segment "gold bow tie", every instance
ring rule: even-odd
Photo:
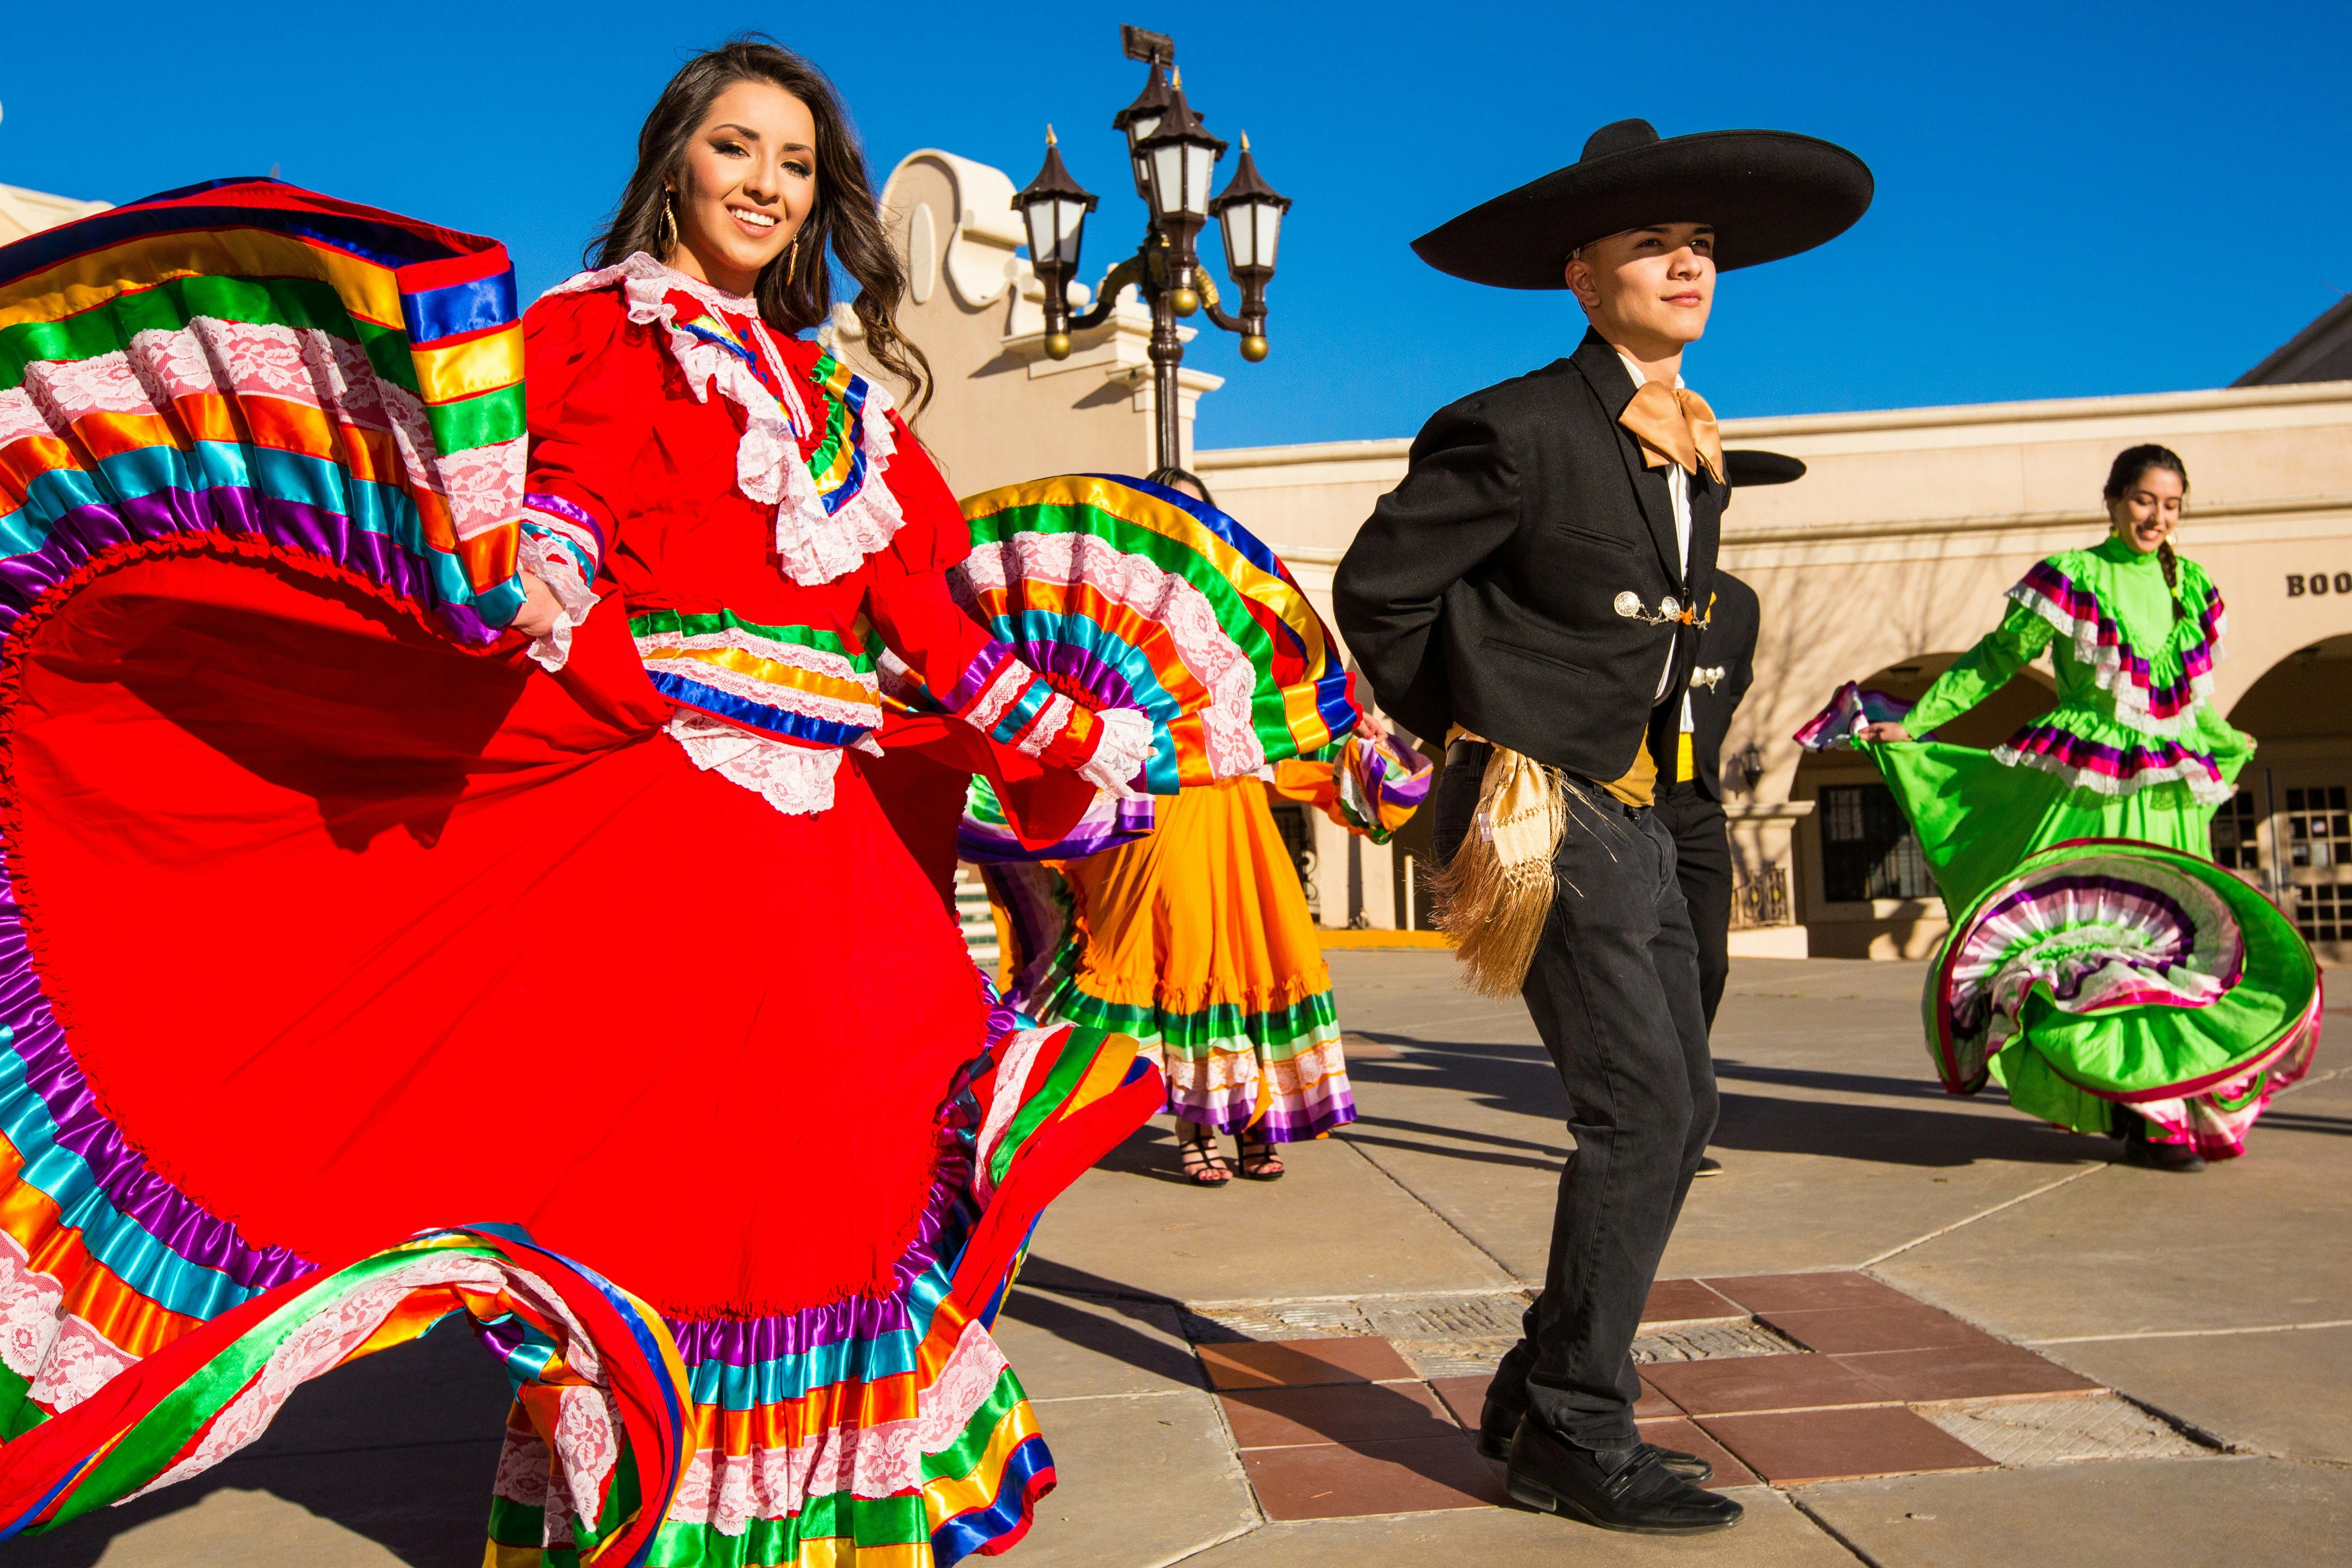
[[[1670,462],[1695,475],[1702,462],[1716,482],[1722,482],[1723,468],[1722,447],[1717,423],[1709,405],[1697,393],[1650,380],[1640,386],[1618,420],[1642,444],[1647,467],[1662,468]]]

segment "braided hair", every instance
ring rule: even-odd
[[[2177,453],[2159,444],[2144,444],[2126,449],[2115,458],[2103,491],[2104,499],[2111,508],[2153,468],[2170,471],[2180,479],[2184,499],[2189,485],[2184,464]],[[2189,615],[2179,595],[2177,556],[2168,537],[2158,548],[2158,562],[2172,599],[2174,620],[2188,620]]]

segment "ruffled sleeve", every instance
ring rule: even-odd
[[[552,671],[568,658],[572,629],[583,622],[595,603],[593,586],[621,516],[628,510],[632,470],[650,435],[646,413],[664,395],[661,363],[651,342],[632,342],[625,304],[613,290],[598,290],[544,299],[526,314],[526,377],[530,441],[520,553],[521,563],[552,590],[562,606],[556,627],[531,647],[532,658]]]
[[[945,573],[970,553],[970,535],[961,511],[934,465],[893,413],[889,415],[898,446],[887,477],[905,519],[887,547],[871,559],[876,573],[867,605],[885,642],[940,707],[993,741],[1050,767],[1073,769],[1098,788],[1127,795],[1150,753],[1155,735],[1150,720],[1137,710],[1094,710],[1061,693],[965,613],[947,590]]]

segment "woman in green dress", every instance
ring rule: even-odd
[[[2218,590],[2170,542],[2189,487],[2184,464],[2167,447],[2141,445],[2117,456],[2104,491],[2112,528],[2103,543],[2047,557],[2011,589],[2003,622],[1953,664],[1909,710],[1851,685],[1796,738],[1811,748],[1851,742],[1876,763],[1915,830],[1953,920],[1924,996],[1929,1045],[1948,1089],[1964,1094],[1998,1080],[2021,1110],[2065,1128],[2122,1136],[2131,1163],[2180,1172],[2242,1152],[2244,1135],[2273,1094],[2305,1071],[2318,1034],[2319,975],[2308,945],[2259,892],[2210,860],[2209,825],[2253,748],[2210,704],[2225,616]],[[2046,648],[2056,670],[2057,705],[1990,752],[1920,739],[1989,697]]]

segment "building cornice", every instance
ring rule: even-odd
[[[2352,416],[2352,380],[2168,393],[1727,419],[1720,426],[1727,443],[1735,444],[1785,438],[2009,424],[2035,425],[2137,419],[2314,405],[2342,405]],[[1410,437],[1203,450],[1195,456],[1201,472],[1403,459],[1411,448]]]
[[[2109,522],[2106,512],[2093,508],[2065,510],[1949,517],[1742,527],[1727,521],[1719,536],[1724,549],[1787,542],[1874,539],[2104,527]],[[2338,493],[2228,500],[2199,503],[2182,513],[2184,523],[2288,514],[2314,514],[2352,511],[2352,494]]]

